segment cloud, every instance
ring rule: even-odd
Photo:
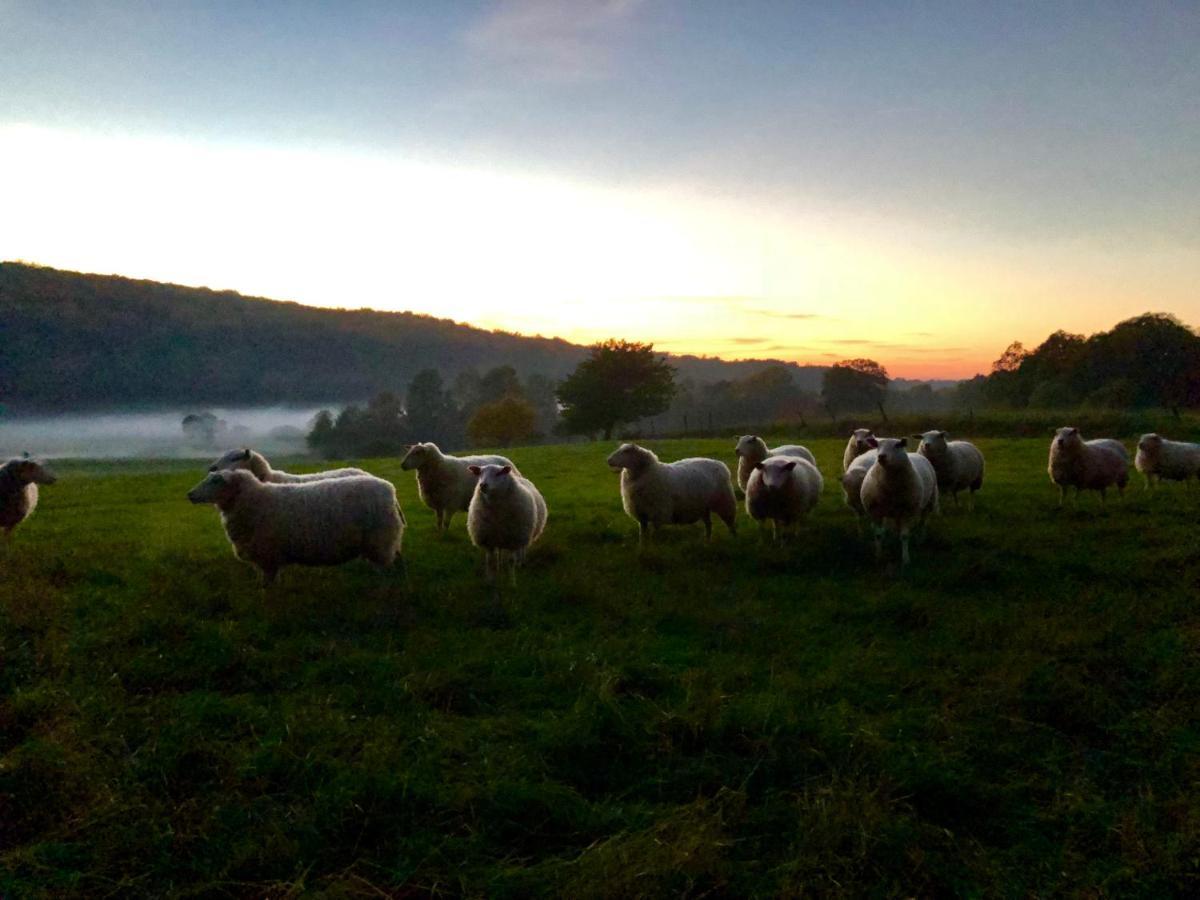
[[[766,317],[793,320],[814,320],[827,318],[819,314],[803,312],[797,313],[791,313],[779,312],[755,308],[746,308],[744,312]]]
[[[730,342],[737,344],[747,345],[756,344],[762,344],[767,342],[767,338],[753,337],[736,337],[727,339]]]
[[[463,45],[478,61],[514,75],[569,83],[602,79],[613,70],[615,46],[623,28],[643,0],[504,0],[469,27],[463,36]]]

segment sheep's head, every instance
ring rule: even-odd
[[[886,470],[894,470],[908,464],[907,459],[908,455],[907,451],[908,443],[906,438],[893,438],[879,440],[877,463]]]
[[[615,472],[626,468],[635,474],[657,458],[652,452],[633,443],[624,443],[606,459],[608,464]]]
[[[776,457],[758,463],[755,467],[761,474],[762,483],[769,489],[773,490],[782,488],[790,481],[793,472],[797,465],[797,460],[784,457]]]
[[[243,470],[219,470],[210,473],[198,484],[188,492],[187,497],[194,504],[213,504],[224,508],[235,500],[247,481],[254,481],[256,476]]]
[[[511,491],[513,486],[512,469],[510,465],[500,465],[491,464],[483,466],[473,465],[468,467],[470,472],[478,478],[477,491],[484,498],[494,495],[502,495]]]
[[[861,428],[855,430],[852,434],[850,438],[854,448],[855,455],[861,455],[872,449],[878,448],[879,442],[870,429]]]
[[[947,450],[948,431],[943,430],[932,430],[919,435],[913,435],[913,439],[919,441],[919,452],[935,456],[943,456]]]
[[[1138,449],[1146,453],[1155,454],[1161,449],[1164,439],[1156,433],[1149,433],[1141,437],[1138,443]]]
[[[433,443],[418,443],[411,446],[401,462],[401,470],[408,470],[419,469],[440,455],[440,449]]]
[[[56,475],[42,463],[30,458],[26,454],[24,458],[12,460],[6,467],[11,471],[18,481],[24,484],[34,483],[44,485],[54,484],[57,480]]]
[[[1063,427],[1058,429],[1052,444],[1052,448],[1059,451],[1073,451],[1083,444],[1083,440],[1078,427]]]
[[[762,438],[756,435],[742,435],[735,446],[735,453],[738,457],[750,459],[756,461],[760,461],[766,458],[768,450],[766,443]]]
[[[252,452],[249,448],[233,449],[221,456],[209,467],[208,472],[215,472],[223,470],[249,469],[252,456]]]

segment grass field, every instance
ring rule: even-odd
[[[549,500],[549,527],[514,589],[487,590],[460,515],[444,541],[395,459],[358,463],[396,482],[410,525],[405,540],[410,582],[359,563],[336,569],[286,569],[278,588],[263,593],[251,568],[233,559],[212,507],[190,507],[183,495],[202,475],[200,463],[62,463],[35,516],[17,531],[0,574],[0,896],[284,896],[773,895],[1196,896],[1200,884],[1200,490],[1141,491],[1102,512],[1094,494],[1061,513],[1045,471],[1048,439],[981,441],[990,470],[974,516],[946,507],[900,578],[875,565],[833,478],[843,441],[811,442],[826,477],[825,497],[797,542],[773,547],[743,514],[736,540],[718,524],[708,547],[699,527],[675,529],[641,555],[604,460],[612,445],[573,445],[509,451]],[[665,459],[701,453],[731,460],[732,440],[652,443]]]

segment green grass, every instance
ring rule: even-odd
[[[1200,491],[1140,491],[1102,513],[1095,495],[1060,513],[1045,472],[1046,440],[982,440],[989,476],[974,516],[947,507],[900,578],[875,565],[832,476],[843,442],[811,442],[826,474],[825,497],[796,543],[772,547],[745,516],[735,540],[718,524],[708,547],[699,527],[674,529],[640,556],[601,444],[514,449],[510,454],[548,497],[550,526],[513,588],[492,596],[459,518],[443,541],[395,459],[361,463],[397,484],[410,524],[405,540],[411,582],[361,563],[333,569],[285,569],[279,588],[263,593],[252,569],[232,558],[213,509],[185,502],[203,466],[184,463],[64,463],[35,516],[17,531],[0,576],[0,896],[522,895],[527,896],[793,895],[1166,896],[1200,892]],[[658,442],[663,458],[706,453],[730,460],[730,440]]]

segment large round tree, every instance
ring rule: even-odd
[[[653,345],[611,339],[592,346],[588,357],[558,386],[557,397],[563,408],[562,417],[569,433],[593,435],[601,432],[607,441],[618,425],[665,412],[675,392],[674,368],[654,353]]]

